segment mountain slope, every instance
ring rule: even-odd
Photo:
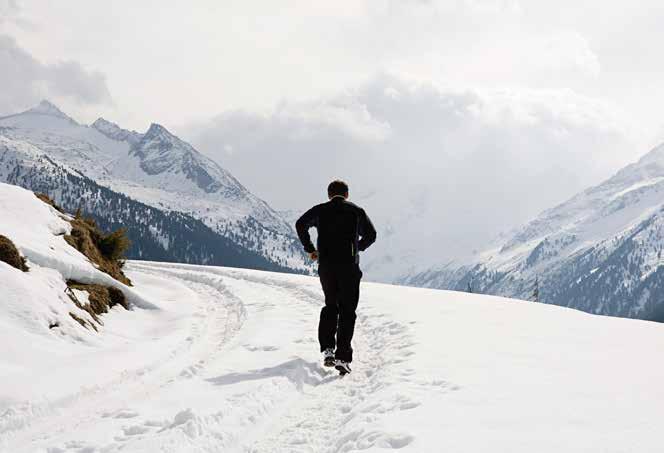
[[[39,106],[22,113],[0,118],[0,135],[16,142],[27,143],[42,151],[52,161],[65,166],[103,186],[160,210],[184,213],[201,221],[216,233],[229,238],[239,246],[261,255],[277,265],[301,271],[309,269],[291,226],[287,223],[264,202],[253,195],[225,170],[159,125],[153,124],[145,134],[125,130],[101,118],[90,126],[80,125],[49,103],[44,100]]]
[[[166,212],[133,200],[128,197],[100,185],[69,167],[55,163],[42,151],[27,143],[0,136],[0,180],[38,192],[48,194],[67,211],[74,212],[80,209],[86,215],[92,217],[103,230],[112,231],[125,227],[132,244],[127,254],[131,258],[232,266],[279,271],[290,271],[286,264],[272,261],[257,253],[238,245],[236,241],[215,232],[200,221],[189,216],[175,211]]]
[[[664,321],[664,287],[660,282],[664,271],[662,253],[664,234],[664,144],[652,150],[636,163],[628,166],[600,185],[590,188],[562,204],[543,213],[499,246],[480,255],[477,262],[459,266],[451,264],[406,277],[402,280],[408,284],[432,287],[465,289],[470,285],[474,291],[527,299],[532,298],[536,278],[541,301],[580,309],[593,313]]]

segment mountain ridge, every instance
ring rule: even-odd
[[[123,129],[118,125],[102,118],[97,119],[91,126],[81,125],[72,120],[51,103],[45,101],[37,107],[8,117],[0,118],[0,135],[19,143],[27,143],[44,152],[53,160],[118,193],[124,194],[135,200],[161,210],[180,212],[200,220],[219,235],[233,238],[238,244],[264,256],[278,265],[301,271],[309,271],[311,266],[306,262],[291,225],[266,203],[251,193],[229,172],[157,123],[153,123],[144,134]]]

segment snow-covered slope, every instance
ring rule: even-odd
[[[81,125],[44,100],[40,105],[25,112],[0,118],[0,135],[15,142],[27,143],[42,151],[53,161],[66,166],[104,186],[159,209],[186,213],[200,220],[217,232],[234,240],[239,245],[261,254],[271,261],[290,268],[302,270],[308,268],[291,226],[266,204],[243,187],[231,174],[159,125],[154,123],[145,134],[125,130],[103,119],[96,120],[92,126]]]
[[[364,283],[356,333],[354,372],[343,379],[320,367],[316,339],[316,323],[322,298],[316,278],[246,270],[132,261],[128,272],[138,291],[159,309],[109,313],[96,342],[44,333],[38,345],[43,355],[23,354],[28,344],[9,335],[22,327],[1,306],[0,319],[15,330],[0,329],[1,341],[15,352],[0,358],[0,452],[158,452],[335,452],[400,450],[413,452],[450,451],[461,453],[528,452],[659,452],[662,446],[658,420],[664,416],[664,368],[657,359],[664,347],[664,331],[655,323],[595,316],[558,307],[469,294]]]
[[[69,351],[72,343],[97,344],[99,339],[76,322],[70,313],[81,319],[92,322],[90,314],[75,305],[68,295],[66,280],[116,287],[121,290],[133,305],[144,308],[155,308],[147,300],[130,288],[97,269],[88,259],[65,241],[64,235],[71,232],[70,218],[40,200],[31,192],[18,187],[0,183],[0,234],[9,238],[27,260],[29,271],[24,273],[0,260],[0,328],[3,347],[0,356],[0,376],[13,372],[32,373],[36,364],[56,360]]]
[[[541,301],[580,309],[599,314],[634,317],[664,321],[664,286],[661,282],[664,275],[662,251],[664,240],[664,144],[652,150],[637,162],[624,168],[614,176],[598,186],[590,188],[562,204],[545,212],[495,248],[482,253],[476,262],[461,266],[450,264],[408,276],[401,281],[413,285],[444,288],[466,289],[469,284],[474,291],[520,298],[531,298],[537,277]]]

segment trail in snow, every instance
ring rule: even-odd
[[[307,351],[301,355],[314,358],[310,362],[298,355],[272,366],[225,374],[206,379],[216,386],[227,386],[272,379],[287,379],[291,381],[290,396],[263,421],[257,419],[255,430],[239,439],[238,447],[241,451],[256,452],[305,452],[346,451],[376,446],[400,448],[412,442],[412,436],[405,434],[391,435],[365,427],[377,419],[376,415],[415,408],[421,403],[402,394],[378,404],[373,403],[365,404],[378,392],[398,383],[402,384],[413,379],[414,369],[407,370],[395,380],[391,378],[392,371],[384,366],[387,359],[395,366],[412,353],[408,348],[407,328],[394,321],[385,320],[385,314],[361,315],[358,321],[358,330],[355,343],[356,361],[361,364],[357,372],[342,380],[332,371],[323,369],[319,362],[318,347],[315,337],[318,313],[321,306],[321,293],[317,288],[302,284],[297,278],[290,282],[281,275],[217,269],[207,269],[207,274],[202,274],[199,267],[180,265],[157,266],[164,272],[189,281],[216,281],[214,275],[225,275],[223,285],[232,294],[242,301],[257,301],[260,293],[261,303],[247,302],[247,310],[256,313],[275,310],[282,317],[296,316],[299,328],[286,335],[281,330],[282,324],[263,327],[254,332],[254,344],[242,344],[250,352],[272,352],[289,346],[289,342],[281,343],[277,337],[290,337],[292,344],[306,346]],[[309,332],[308,336],[301,338],[302,332]]]
[[[378,405],[362,405],[371,395],[397,382],[389,382],[382,357],[406,346],[405,328],[376,316],[364,327],[369,317],[361,315],[356,345],[357,359],[362,365],[357,372],[343,380],[320,366],[315,337],[316,324],[321,298],[319,291],[277,275],[179,265],[132,263],[131,275],[137,286],[157,288],[167,281],[166,290],[147,295],[159,297],[170,291],[171,304],[181,304],[190,310],[179,321],[159,330],[151,340],[172,346],[157,357],[150,357],[153,349],[143,351],[153,362],[135,369],[124,369],[115,379],[40,405],[24,412],[22,423],[6,436],[6,447],[14,451],[46,451],[50,452],[99,451],[342,451],[374,445],[402,447],[413,439],[405,434],[393,436],[364,429],[361,422],[344,436],[339,435],[340,429],[351,425],[358,416],[369,422],[372,415],[415,407],[419,404],[404,396]],[[7,424],[18,415],[13,408],[1,418]]]

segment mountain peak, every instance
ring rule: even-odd
[[[38,105],[28,110],[26,113],[33,113],[46,115],[53,116],[65,119],[71,120],[71,118],[64,113],[55,105],[47,100],[42,100]]]
[[[119,126],[115,123],[107,120],[102,117],[98,117],[91,125],[92,127],[97,128],[103,128],[108,127],[119,128]]]
[[[172,137],[173,135],[163,126],[157,123],[152,123],[149,128],[145,135],[146,137],[150,137],[163,136]]]
[[[656,147],[650,151],[639,160],[639,164],[649,164],[655,162],[664,163],[664,144],[660,144],[660,145]]]
[[[133,145],[139,141],[142,136],[137,132],[124,129],[115,123],[100,117],[90,126],[107,137],[117,141],[126,141]]]

